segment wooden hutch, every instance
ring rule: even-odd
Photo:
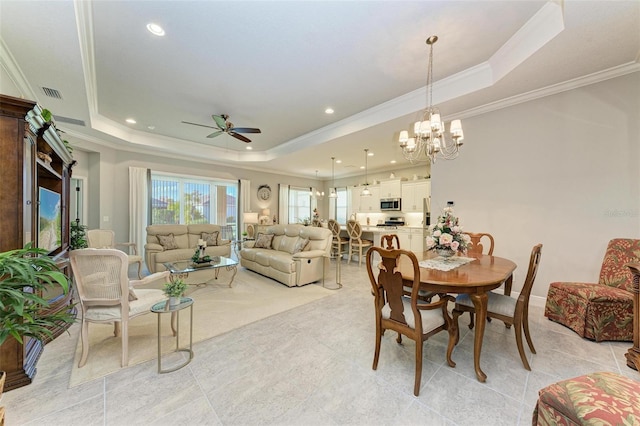
[[[0,252],[21,248],[29,242],[38,247],[46,246],[64,273],[71,278],[71,273],[68,258],[70,225],[69,210],[71,168],[74,162],[53,124],[43,120],[41,108],[34,102],[7,96],[0,94],[0,156],[2,163],[0,170]],[[22,345],[10,336],[0,347],[0,370],[7,373],[5,391],[30,384],[36,372],[36,364],[47,342],[25,337]],[[43,192],[60,198],[61,222],[54,235],[39,232],[40,196]],[[52,289],[50,294],[42,294],[50,303],[50,309],[55,312],[67,310],[75,314],[72,291],[65,295],[61,289]],[[51,329],[54,337],[61,334],[69,325]],[[45,244],[45,235],[50,242]]]

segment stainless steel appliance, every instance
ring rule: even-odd
[[[399,198],[387,198],[385,199],[380,199],[380,210],[383,211],[401,211],[401,199]]]
[[[397,229],[397,227],[405,225],[405,221],[404,217],[390,217],[385,220],[384,223],[380,223],[376,225],[379,227],[383,227],[391,229]]]

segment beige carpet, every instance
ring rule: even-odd
[[[195,299],[194,309],[193,342],[198,342],[327,296],[333,292],[322,287],[319,283],[290,288],[282,284],[239,267],[231,289],[227,286],[230,272],[221,271],[218,281],[202,287],[190,286],[186,295]],[[81,368],[76,367],[81,355],[81,339],[79,334],[69,387],[73,387],[88,381],[108,375],[121,369],[121,338],[113,336],[113,326],[109,324],[99,324],[89,323],[89,353],[86,365]],[[133,319],[129,324],[129,367],[134,365],[157,358],[157,314],[151,313]],[[162,314],[162,344],[163,352],[170,352],[175,346],[175,338],[171,336],[170,323],[170,315]],[[188,345],[189,310],[185,309],[180,313],[180,336],[181,346]]]

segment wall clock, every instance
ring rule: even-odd
[[[258,199],[261,200],[266,201],[270,199],[271,195],[271,189],[269,185],[260,185],[257,192]]]

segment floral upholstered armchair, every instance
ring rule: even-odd
[[[582,337],[597,341],[609,340],[614,341],[633,341],[633,309],[632,276],[628,268],[623,265],[627,263],[640,261],[640,239],[612,239],[609,243],[603,260],[598,283],[560,282],[554,282],[550,284],[546,301],[545,314],[549,319],[560,323],[572,329]]]

